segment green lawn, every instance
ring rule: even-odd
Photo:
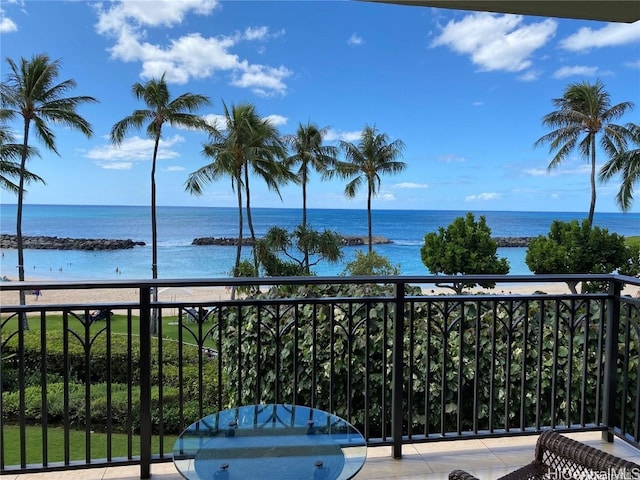
[[[624,238],[627,245],[632,246],[639,246],[640,248],[640,236],[629,236]]]
[[[163,316],[162,321],[162,334],[163,338],[177,341],[179,338],[178,331],[177,316]],[[115,314],[110,319],[111,327],[113,334],[128,334],[127,315]],[[47,318],[47,331],[62,331],[63,317],[61,314],[48,314]],[[34,332],[40,332],[40,325],[39,316],[30,316],[29,321],[29,329]],[[2,329],[9,332],[17,331],[17,316],[4,325]],[[91,332],[96,333],[106,327],[106,321],[94,321],[90,328]],[[131,332],[134,336],[139,334],[139,317],[133,315],[132,320]],[[82,327],[81,321],[71,316],[69,318],[69,325],[71,329],[78,331],[78,327]],[[194,322],[183,322],[185,326],[197,333],[198,325]],[[206,332],[212,325],[212,320],[206,320],[203,324],[203,331]],[[209,337],[205,342],[205,346],[212,348],[216,347],[215,342]],[[183,330],[184,341],[189,344],[193,337]]]
[[[18,426],[6,424],[3,426],[4,458],[5,465],[20,465],[20,434]],[[43,439],[41,426],[29,426],[26,430],[27,464],[42,464]],[[47,429],[47,447],[49,463],[64,461],[64,432],[61,427],[51,426]],[[84,430],[73,430],[69,431],[70,461],[84,461],[86,456],[86,447],[87,443]],[[105,459],[107,455],[107,434],[97,432],[90,435],[91,451],[89,456],[93,459]],[[113,433],[111,437],[112,458],[127,458],[128,439],[125,433]],[[177,316],[163,317],[163,337],[170,341],[178,339]],[[127,315],[113,315],[110,322],[113,335],[127,335],[128,331]],[[62,332],[63,316],[58,313],[46,315],[47,332]],[[40,317],[36,315],[29,318],[30,335],[38,336],[40,329]],[[177,435],[165,435],[164,454],[170,454]],[[80,333],[84,326],[80,320],[69,318],[69,328]],[[4,332],[13,332],[17,327],[17,320],[12,319],[1,327]],[[107,326],[105,320],[92,323],[90,329],[94,334]],[[132,317],[131,335],[139,335],[139,317]],[[134,436],[132,442],[132,456],[139,455],[139,437]],[[158,437],[154,435],[152,449],[153,453],[159,453]],[[192,343],[192,336],[187,332],[183,332],[185,343]],[[197,323],[189,323],[185,325],[197,332],[198,327]],[[208,321],[203,324],[203,330],[211,328],[212,322]],[[206,342],[211,347],[216,347],[210,337]]]
[[[20,464],[20,452],[19,448],[20,442],[19,428],[15,426],[4,425],[4,432],[5,464],[8,466]],[[29,425],[26,429],[26,448],[28,464],[42,464],[42,428]],[[62,428],[47,428],[48,440],[48,459],[50,463],[64,461],[64,433]],[[70,461],[85,461],[86,445],[85,432],[80,430],[70,430]],[[107,450],[107,435],[102,433],[92,433],[90,437],[92,459],[105,459]],[[126,434],[112,434],[112,458],[127,457],[127,451],[128,439]],[[170,454],[177,436],[164,436],[164,448],[165,454]],[[139,438],[134,435],[132,443],[132,454],[135,456],[139,455]],[[152,452],[159,453],[158,437],[154,436],[152,442]]]

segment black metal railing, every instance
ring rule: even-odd
[[[404,443],[529,434],[548,428],[601,431],[609,440],[614,435],[640,447],[640,298],[622,294],[640,287],[639,279],[610,275],[580,276],[466,276],[464,281],[497,281],[501,293],[452,295],[437,294],[434,285],[460,281],[460,277],[333,277],[92,282],[4,283],[0,322],[1,384],[0,473],[71,469],[139,463],[142,479],[149,476],[151,462],[171,461],[173,440],[183,429],[203,416],[232,406],[261,403],[288,403],[312,406],[335,413],[359,428],[370,445],[390,445],[392,456],[401,457]],[[50,290],[79,290],[137,292],[137,301],[47,304]],[[154,291],[170,288],[232,287],[249,293],[232,298],[206,298],[195,301],[154,301]],[[543,293],[549,286],[588,279],[595,293]],[[44,292],[37,304],[9,305],[4,299],[19,288]],[[542,291],[530,294],[509,292],[529,283]]]

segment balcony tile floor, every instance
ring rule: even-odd
[[[403,446],[403,459],[392,459],[390,447],[372,447],[368,449],[365,466],[356,477],[357,480],[446,480],[451,469],[463,469],[485,480],[495,479],[529,462],[533,459],[536,436],[493,439],[475,439],[417,444]],[[139,466],[101,468],[39,474],[5,475],[6,480],[139,480]],[[612,443],[602,442],[600,433],[576,433],[567,435],[577,440],[631,461],[640,464],[640,451],[619,440]],[[171,462],[151,465],[152,479],[165,480],[178,480],[182,479]]]

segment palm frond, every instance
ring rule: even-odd
[[[634,187],[640,180],[640,125],[633,123],[629,123],[624,127],[624,131],[629,134],[628,140],[636,145],[638,148],[629,150],[625,148],[619,150],[612,156],[608,162],[603,165],[599,173],[599,179],[604,182],[609,180],[619,173],[621,177],[621,183],[620,188],[616,196],[616,201],[624,213],[632,207]]]
[[[19,115],[23,116],[28,124],[33,120],[36,135],[41,139],[47,148],[58,154],[55,143],[55,135],[48,123],[61,124],[80,131],[88,137],[92,136],[92,131],[90,123],[77,113],[77,108],[83,104],[98,102],[95,98],[88,96],[64,96],[68,91],[76,87],[76,82],[71,79],[56,83],[61,64],[61,60],[50,60],[47,54],[37,54],[29,59],[21,58],[19,64],[11,59],[7,59],[10,71],[5,82],[1,86],[1,97],[3,105],[3,118],[14,118]]]
[[[535,148],[548,143],[550,153],[555,152],[555,156],[550,160],[547,169],[550,170],[559,166],[570,154],[576,148],[580,155],[592,164],[590,179],[592,190],[589,218],[589,222],[592,221],[596,198],[595,183],[596,146],[597,138],[602,149],[609,158],[624,150],[631,135],[629,130],[611,122],[623,115],[633,107],[632,102],[623,102],[612,106],[610,96],[599,79],[594,83],[582,82],[570,84],[566,87],[562,97],[552,100],[553,105],[558,109],[542,117],[542,125],[553,129],[538,139],[534,144]],[[612,174],[610,165],[600,172],[601,179],[606,181]]]

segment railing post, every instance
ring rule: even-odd
[[[404,364],[403,360],[404,350],[404,307],[405,285],[402,281],[395,284],[395,304],[393,322],[393,340],[392,365],[392,458],[402,458],[403,418],[403,406]]]
[[[151,287],[140,287],[140,358],[139,362],[140,370],[140,479],[148,479],[151,475],[150,471],[151,459],[151,438],[152,434],[151,421]]]
[[[616,408],[617,386],[617,368],[616,361],[618,350],[619,322],[620,316],[620,299],[622,288],[621,282],[611,279],[609,289],[609,295],[607,301],[606,334],[605,343],[604,399],[603,400],[603,422],[608,429],[602,432],[602,440],[609,442],[613,442],[613,437],[612,431],[617,415]]]

